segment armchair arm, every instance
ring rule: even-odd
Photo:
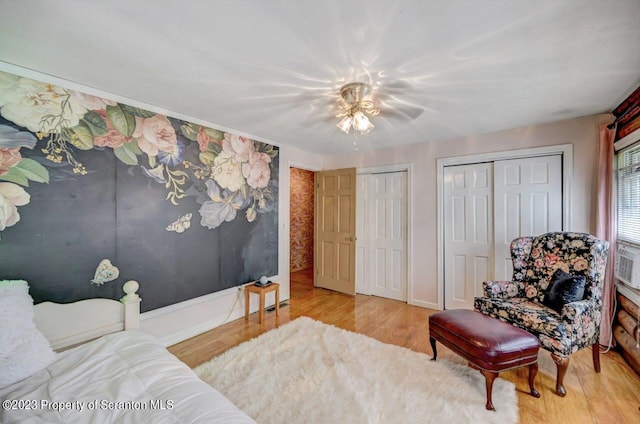
[[[594,300],[582,300],[580,301],[572,302],[564,305],[561,314],[561,319],[565,324],[573,345],[579,348],[585,347],[597,342],[600,332],[600,324],[601,316],[599,308]]]
[[[595,301],[591,300],[581,300],[579,301],[571,302],[564,305],[561,311],[561,317],[564,322],[575,327],[580,327],[594,321],[597,310]]]
[[[508,281],[484,281],[482,285],[484,297],[496,299],[506,299],[516,297],[518,293],[519,289],[518,284],[514,282]]]

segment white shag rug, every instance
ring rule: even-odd
[[[311,424],[362,423],[504,423],[518,423],[517,397],[514,384],[499,378],[494,381],[492,398],[496,411],[486,411],[485,380],[479,371],[443,360],[432,361],[430,356],[393,345],[383,343],[368,337],[303,317],[241,344],[194,369],[197,375],[226,396],[260,424],[307,423]],[[429,336],[425,333],[425,344]]]

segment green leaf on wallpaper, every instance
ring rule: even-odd
[[[216,155],[220,154],[222,151],[222,146],[219,144],[214,142],[212,143],[208,143],[207,145],[207,149],[209,152],[213,152]]]
[[[142,152],[139,148],[136,141],[131,141],[133,142],[126,143],[121,146],[114,149],[114,153],[117,158],[122,162],[127,165],[138,165],[138,161],[137,154],[141,154]]]
[[[270,157],[274,157],[278,155],[278,151],[274,149],[275,148],[271,145],[260,143],[262,145],[260,151],[264,153],[269,155]]]
[[[98,136],[106,134],[107,130],[107,125],[103,118],[99,114],[94,111],[89,111],[83,116],[82,120],[90,129],[94,136]]]
[[[197,141],[197,137],[199,129],[199,126],[195,124],[191,123],[187,123],[182,125],[181,124],[180,130],[181,129],[182,134],[190,140],[193,141]]]
[[[42,183],[49,183],[49,174],[46,168],[39,163],[32,159],[27,158],[23,158],[14,168],[18,169],[27,179],[37,182]]]
[[[143,118],[148,118],[152,117],[156,115],[156,113],[143,109],[128,105],[124,104],[119,104],[120,108],[125,112],[130,114],[136,116]]]
[[[89,128],[87,124],[81,121],[76,127],[70,128],[63,130],[63,134],[66,140],[72,144],[72,145],[81,150],[91,150],[94,146],[94,138],[93,134]]]
[[[150,169],[151,168],[155,168],[157,164],[156,156],[148,155],[147,155]]]
[[[130,113],[123,110],[120,105],[112,106],[106,106],[107,117],[117,131],[126,136],[131,136],[135,130],[136,124],[135,120],[135,116]]]
[[[0,177],[0,181],[4,181],[11,182],[27,187],[29,186],[28,180],[26,176],[22,172],[22,171],[18,169],[14,166],[9,168],[9,172],[1,176]]]
[[[125,144],[130,151],[131,151],[137,155],[139,155],[143,154],[143,152],[140,148],[138,144],[138,140],[139,139],[135,138],[130,142]]]
[[[204,132],[212,138],[216,140],[223,140],[224,138],[224,132],[223,132],[219,130],[206,127],[202,127],[204,128]]]
[[[214,161],[217,155],[211,152],[203,152],[199,154],[199,158],[202,163],[207,166],[210,166],[214,164]]]

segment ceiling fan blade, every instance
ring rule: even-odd
[[[386,102],[381,102],[380,109],[380,114],[390,118],[408,121],[414,120],[418,118],[424,112],[425,108],[420,106],[412,105],[405,103],[399,103],[396,105],[391,105]]]
[[[375,88],[380,98],[385,98],[392,97],[398,95],[404,98],[409,97],[416,93],[416,89],[409,82],[401,80],[394,80],[390,81],[384,82]]]

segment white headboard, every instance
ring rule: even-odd
[[[60,304],[49,302],[44,302],[34,306],[34,320],[37,327],[49,341],[53,350],[58,350],[88,341],[113,332],[139,329],[140,323],[140,298],[137,293],[139,285],[136,281],[130,280],[123,285],[123,291],[127,294],[118,301],[107,299],[89,299],[67,304]]]

